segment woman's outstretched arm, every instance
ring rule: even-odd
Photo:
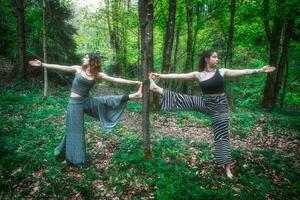
[[[179,74],[174,74],[176,73],[170,74],[163,74],[155,73],[151,72],[150,75],[151,78],[154,79],[173,79],[190,80],[194,80],[199,78],[199,72],[194,72]]]
[[[220,69],[221,73],[225,74],[224,75],[224,77],[236,77],[248,75],[254,75],[260,73],[270,73],[274,71],[275,69],[275,67],[268,65],[265,66],[259,69],[250,69],[236,70],[228,69],[224,68]]]
[[[82,66],[73,65],[75,66],[68,66],[53,64],[42,63],[40,60],[32,60],[28,62],[31,66],[38,67],[43,67],[52,69],[56,69],[61,71],[74,72],[74,73],[80,71],[81,67]]]
[[[99,75],[99,77],[103,80],[110,82],[124,84],[136,85],[140,85],[143,83],[139,81],[134,81],[121,78],[117,78],[109,76],[102,72],[100,72]]]

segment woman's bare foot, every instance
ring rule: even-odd
[[[156,84],[152,78],[151,79],[151,75],[149,75],[150,84],[150,88],[149,86],[150,91],[156,92],[160,94],[163,94],[163,88],[162,88],[157,85]]]
[[[233,175],[230,168],[230,165],[225,165],[225,171],[227,178],[232,179],[233,179]]]
[[[142,93],[142,89],[143,85],[141,84],[137,92],[134,93],[129,95],[129,99],[138,99],[143,97]]]

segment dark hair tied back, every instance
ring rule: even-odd
[[[200,73],[202,70],[203,72],[207,64],[205,59],[208,58],[208,60],[215,51],[212,49],[208,49],[210,50],[206,50],[202,52],[199,52],[199,69]]]

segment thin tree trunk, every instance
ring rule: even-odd
[[[176,32],[175,39],[175,43],[174,56],[173,63],[172,67],[171,67],[169,72],[175,73],[177,70],[176,63],[177,65],[178,57],[178,49],[180,40],[180,36],[179,38],[181,29],[180,27],[177,27]]]
[[[194,64],[195,59],[194,59],[196,48],[197,41],[197,37],[200,27],[200,15],[201,17],[200,8],[200,3],[199,0],[196,4],[196,10],[195,10],[197,14],[196,23],[196,27],[194,33],[193,40],[192,55],[192,71],[194,71]]]
[[[166,23],[166,32],[164,38],[163,60],[162,62],[161,73],[163,73],[164,74],[169,72],[171,67],[171,59],[173,46],[174,40],[174,35],[176,16],[176,4],[177,0],[169,0],[168,17],[168,19]],[[158,95],[154,95],[154,103],[156,108],[159,108],[159,97]],[[161,85],[165,88],[166,88],[168,84],[169,86],[171,82],[163,81],[162,81]]]
[[[110,16],[110,2],[109,0],[105,0],[105,7],[106,7],[105,11],[107,20],[108,30],[110,38],[110,42],[111,48],[115,49],[113,48],[115,48],[114,45],[114,40],[112,32]]]
[[[47,46],[46,48],[47,40],[46,23],[46,4],[45,0],[43,0],[43,52],[44,62],[47,63]],[[44,97],[47,97],[48,91],[48,80],[47,69],[48,68],[44,67]]]
[[[128,24],[130,23],[128,18],[127,16],[130,11],[130,7],[131,7],[130,1],[125,1],[124,4],[124,10],[126,10],[125,16],[125,25],[126,26],[122,25],[123,35],[122,33],[123,39],[122,38],[123,52],[123,60],[124,72],[124,76],[128,77],[127,76],[127,72],[128,62],[127,54],[128,38]]]
[[[127,11],[129,12],[131,8],[131,1],[129,0],[127,0]]]
[[[231,0],[231,7],[230,22],[228,38],[227,49],[227,53],[225,62],[225,66],[227,67],[226,65],[228,62],[228,66],[229,68],[233,68],[232,65],[233,47],[234,29],[234,21],[236,6],[236,0]],[[234,107],[234,99],[233,88],[234,86],[232,78],[230,81],[230,92],[229,105],[232,110]]]
[[[141,64],[141,57],[140,59],[141,51],[141,43],[140,45],[141,41],[141,37],[140,39],[141,32],[140,29],[140,25],[139,23],[138,30],[138,41],[136,42],[138,42],[137,46],[138,54],[138,59],[137,63],[138,61],[138,66],[142,65]]]
[[[143,77],[142,76],[143,82],[143,121],[142,119],[144,138],[144,156],[148,159],[152,159],[152,154],[150,144],[150,134],[149,129],[150,125],[149,116],[149,107],[150,103],[149,92],[149,80],[148,76],[149,72],[153,70],[153,4],[152,0],[139,0],[139,14],[141,33],[141,46]]]
[[[283,89],[281,98],[280,103],[280,107],[282,108],[283,106],[286,93],[286,89],[288,77],[288,60],[286,60],[286,69],[284,78]]]
[[[18,28],[18,41],[19,45],[18,49],[19,55],[19,68],[18,73],[19,77],[24,78],[26,77],[26,73],[25,54],[26,43],[25,38],[25,14],[24,16],[25,11],[24,0],[17,0],[15,1],[16,5],[17,14]]]
[[[127,65],[128,65],[127,61],[128,63],[127,58],[127,43],[128,31],[125,25],[124,27],[123,25],[122,30],[122,51],[123,49],[122,58],[122,65],[124,69],[123,72],[124,70],[124,75],[126,78],[127,74]]]
[[[177,26],[175,36],[175,43],[173,63],[171,66],[170,71],[167,73],[176,73],[177,69],[178,55],[178,50],[180,39],[180,35],[181,27],[179,26]],[[171,80],[173,81],[170,81],[168,86],[174,90],[176,85],[177,85],[176,82],[178,81],[174,80]]]
[[[187,46],[186,50],[187,54],[186,59],[186,63],[184,69],[184,73],[189,73],[192,68],[192,62],[193,64],[192,57],[193,38],[192,32],[193,33],[192,29],[193,21],[193,12],[191,2],[192,4],[191,0],[185,0],[186,6],[187,27],[187,32],[188,36],[187,41]],[[187,93],[188,87],[187,81],[183,83],[182,92]]]
[[[266,32],[267,37],[269,37],[269,41],[270,45],[269,50],[269,64],[273,66],[277,66],[278,62],[278,57],[280,46],[281,37],[283,28],[283,24],[282,20],[283,16],[282,13],[283,7],[282,9],[283,0],[278,0],[277,5],[277,14],[274,18],[273,28],[272,33]],[[267,78],[264,89],[264,95],[262,103],[262,106],[266,108],[274,107],[276,102],[275,91],[275,74],[273,73],[268,73]],[[268,31],[270,30],[269,25],[268,16],[265,16],[264,24],[265,26],[265,30]],[[269,7],[267,4],[269,3],[268,0],[264,0],[264,8],[267,9],[266,13],[268,13]]]
[[[114,74],[121,75],[123,71],[121,67],[124,62],[124,51],[121,39],[121,35],[122,29],[121,31],[119,23],[120,19],[120,7],[121,5],[120,0],[115,0],[109,1],[111,0],[105,0],[106,12],[106,16],[108,25],[108,29],[110,37],[110,42],[111,46],[114,51],[114,61],[116,66],[113,72]]]
[[[170,68],[172,51],[174,38],[175,21],[176,11],[176,0],[169,0],[169,15],[168,20],[166,26],[166,32],[164,40],[163,60],[162,65],[161,72],[164,73],[168,73]]]
[[[119,75],[122,74],[122,67],[121,69],[123,59],[122,52],[120,37],[120,29],[119,25],[120,15],[120,0],[113,0],[112,5],[112,33],[114,40],[115,60],[116,64],[115,73]]]
[[[288,51],[289,41],[291,37],[294,23],[294,18],[288,20],[286,25],[284,37],[283,42],[283,44],[281,56],[277,69],[277,73],[275,85],[275,102],[277,99],[277,97],[281,88],[282,84],[283,74],[284,67],[286,67],[287,59],[287,55]]]

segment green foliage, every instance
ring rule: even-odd
[[[14,12],[15,12],[11,4],[11,0],[1,0],[0,3],[1,4],[0,11],[1,15],[0,16],[1,21],[0,36],[1,46],[0,50],[0,54],[6,56],[12,56],[14,59],[16,56],[17,43],[16,36],[16,27],[17,29],[16,22],[17,24],[16,19],[14,16]]]
[[[265,199],[265,195],[267,194],[271,197],[277,199],[288,198],[295,199],[295,194],[300,190],[296,187],[300,184],[296,177],[299,175],[299,171],[297,169],[297,165],[292,161],[296,157],[284,156],[282,152],[274,152],[274,150],[270,149],[247,152],[244,150],[237,150],[233,151],[234,155],[239,157],[239,162],[236,168],[241,175],[237,181],[242,183],[244,187],[243,188],[240,194],[242,199]],[[292,176],[289,175],[291,171],[297,173]],[[281,183],[277,183],[278,179],[282,179]],[[288,188],[287,184],[291,184]]]
[[[260,118],[265,118],[267,122],[263,126],[263,130],[266,134],[270,132],[273,132],[281,134],[289,129],[294,131],[299,132],[300,129],[298,121],[299,121],[299,113],[297,109],[298,105],[300,105],[300,102],[297,94],[300,87],[298,81],[296,81],[294,77],[298,77],[299,73],[296,67],[290,67],[290,78],[287,83],[287,88],[289,88],[286,94],[283,108],[279,108],[279,104],[275,109],[268,111],[261,109],[260,104],[262,100],[263,83],[267,77],[262,75],[249,77],[244,77],[234,81],[234,100],[235,108],[231,114],[231,131],[236,134],[242,137],[246,137],[248,132],[252,129],[255,124],[257,124]]]
[[[86,117],[87,141],[87,148],[88,156],[92,161],[86,166],[78,169],[72,168],[65,162],[58,162],[53,155],[53,150],[60,140],[64,132],[64,117],[68,92],[66,88],[60,86],[56,91],[50,83],[51,96],[46,99],[42,98],[42,87],[36,83],[15,80],[12,84],[6,85],[0,93],[0,140],[0,152],[1,156],[0,165],[0,195],[4,198],[25,198],[31,195],[35,188],[34,196],[38,198],[68,198],[74,195],[78,195],[82,198],[95,199],[105,198],[103,190],[95,189],[95,183],[105,183],[108,188],[115,190],[119,197],[123,198],[131,191],[135,191],[133,198],[153,197],[157,199],[222,199],[226,198],[235,199],[263,199],[267,196],[276,199],[296,199],[299,194],[299,170],[297,164],[299,158],[292,152],[287,152],[283,149],[279,151],[271,148],[256,150],[237,147],[232,150],[232,156],[237,162],[234,168],[235,179],[231,181],[224,177],[221,169],[217,169],[213,164],[213,146],[204,141],[193,142],[172,137],[152,137],[152,146],[153,160],[146,160],[143,155],[142,137],[133,130],[125,130],[120,126],[114,131],[115,135],[99,135],[98,122]],[[281,134],[282,129],[287,130],[299,129],[296,125],[297,115],[277,110],[265,112],[252,105],[245,107],[241,105],[230,113],[232,117],[231,124],[233,134],[243,137],[247,137],[247,131],[256,124],[258,119],[261,115],[266,119],[265,124],[276,134]],[[174,113],[164,113],[164,115],[177,115],[182,121],[182,127],[185,120],[205,126],[210,126],[210,118],[196,112],[176,112]],[[108,156],[104,151],[113,148],[113,155],[110,166],[105,169],[100,167],[102,158]],[[132,102],[127,105],[128,111],[141,112],[141,105],[136,102]],[[99,140],[103,142],[100,146],[96,146]],[[289,138],[293,140],[298,138]]]
[[[0,197],[4,199],[41,198],[65,199],[63,198],[104,199],[102,190],[94,186],[98,182],[105,183],[108,189],[115,190],[120,198],[127,197],[133,190],[132,197],[138,199],[150,197],[160,199],[297,199],[300,193],[299,170],[299,159],[295,153],[284,149],[255,149],[237,147],[232,150],[233,158],[238,161],[234,169],[235,180],[231,181],[224,178],[222,171],[213,166],[213,147],[205,141],[193,142],[176,138],[162,137],[153,137],[152,149],[154,160],[146,160],[143,156],[142,137],[133,130],[125,130],[120,126],[113,132],[117,135],[99,135],[100,130],[96,121],[87,116],[85,125],[88,132],[87,143],[88,157],[93,161],[83,168],[73,169],[65,162],[58,162],[53,155],[53,150],[64,134],[64,117],[69,91],[64,87],[55,88],[50,86],[50,98],[42,99],[42,85],[36,82],[14,80],[6,85],[1,85],[0,98]],[[299,61],[299,31],[295,30],[289,49],[289,74],[284,104],[283,108],[276,107],[272,110],[262,110],[260,106],[266,75],[234,79],[234,99],[235,109],[230,112],[230,132],[244,142],[259,127],[264,135],[287,136],[287,141],[299,141],[299,108],[300,102]],[[78,8],[69,0],[59,1],[47,1],[48,61],[60,63],[75,63],[79,61],[74,52],[81,54],[92,51],[102,52],[104,71],[109,71],[115,60],[115,55],[110,43],[110,37],[107,25],[106,8],[100,7],[91,13],[90,7]],[[259,68],[267,63],[268,48],[263,24],[261,0],[238,1],[235,22],[233,63],[231,67],[236,69]],[[200,10],[194,10],[193,31],[199,28],[196,39],[193,70],[197,69],[197,52],[209,48],[215,48],[220,56],[220,68],[224,65],[229,22],[229,1],[213,1],[192,1],[192,4],[200,3]],[[138,35],[139,27],[137,4],[132,2],[129,8],[118,10],[119,17],[117,21],[120,25],[123,50],[126,55],[126,64],[133,64],[125,70],[139,69]],[[0,0],[1,7],[0,54],[11,59],[17,59],[16,15],[10,0]],[[28,1],[26,12],[26,27],[27,57],[42,57],[42,10],[41,1]],[[154,27],[154,71],[161,71],[163,45],[167,16],[168,0],[155,0]],[[179,41],[176,68],[176,72],[182,72],[186,59],[186,48],[187,32],[185,0],[177,0],[176,29],[180,27]],[[185,126],[185,121],[205,127],[211,126],[211,121],[209,117],[198,112],[158,113],[167,116],[178,116],[178,127]],[[142,105],[138,102],[129,101],[126,108],[130,112],[142,112]],[[113,157],[108,168],[101,168],[102,158],[112,153]],[[275,15],[275,1],[271,0],[270,17]],[[200,17],[200,28],[196,25],[196,18]],[[135,73],[131,78],[138,78],[139,74]],[[198,84],[191,85],[192,91]],[[299,26],[299,18],[294,23]],[[107,148],[111,151],[106,155]]]
[[[274,132],[279,134],[280,135],[285,132],[289,130],[292,130],[297,132],[299,138],[300,130],[299,117],[299,113],[297,112],[290,112],[288,109],[287,111],[278,109],[273,111],[272,114],[268,114],[267,123],[264,124],[263,128],[264,132]]]
[[[143,109],[141,104],[135,101],[128,101],[126,108],[128,111],[135,112],[142,112],[142,108]]]
[[[251,133],[250,129],[251,130],[257,122],[257,118],[260,116],[254,114],[254,113],[249,111],[237,108],[235,108],[234,113],[231,113],[230,122],[230,131],[241,138],[242,139],[246,138]]]
[[[168,138],[163,139],[155,142],[152,149],[154,156],[154,160],[147,160],[143,158],[143,151],[140,139],[129,136],[124,138],[120,141],[121,145],[119,150],[114,154],[114,165],[107,171],[111,178],[112,184],[116,186],[118,191],[126,191],[129,186],[128,183],[138,184],[148,184],[149,186],[156,187],[155,197],[158,199],[187,199],[218,198],[226,197],[227,193],[224,188],[217,191],[206,188],[208,184],[208,180],[202,180],[197,177],[197,172],[198,168],[192,169],[188,166],[186,160],[189,156],[188,145],[186,142]],[[199,145],[203,148],[208,148],[208,145]]]
[[[76,45],[73,39],[73,36],[76,32],[75,28],[68,22],[72,17],[71,10],[69,6],[63,4],[58,0],[46,1],[47,8],[46,15],[47,45],[48,62],[74,63],[79,61],[75,52]],[[42,47],[43,43],[43,31],[42,20],[43,18],[42,1],[25,1],[26,6],[25,11],[25,26],[26,54],[27,58],[32,58],[43,59],[43,51]],[[0,54],[11,60],[17,60],[18,45],[18,40],[16,32],[17,26],[16,9],[12,1],[5,0],[1,0],[1,32],[0,36],[1,46],[1,50]]]

